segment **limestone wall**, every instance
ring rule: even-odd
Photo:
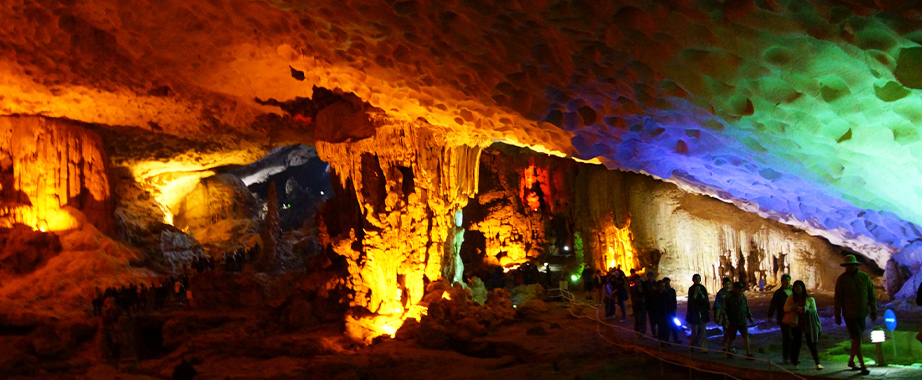
[[[99,135],[75,122],[34,116],[0,116],[0,202],[0,228],[20,223],[42,230],[62,230],[75,228],[77,220],[61,208],[70,206],[86,214],[87,220],[103,231],[110,231],[112,226],[112,210],[109,180],[107,171],[108,159]]]
[[[669,276],[677,289],[684,289],[691,285],[692,274],[699,273],[708,289],[717,289],[720,277],[726,276],[751,284],[757,283],[759,275],[765,275],[767,284],[777,284],[782,273],[790,273],[794,279],[803,280],[810,289],[832,290],[836,276],[840,273],[841,250],[824,240],[782,224],[741,210],[733,205],[705,196],[687,193],[675,186],[646,176],[594,167],[582,170],[578,179],[576,199],[578,214],[587,216],[580,223],[589,260],[600,266],[606,249],[606,232],[613,223],[617,228],[625,227],[629,219],[633,245],[637,253],[636,266],[655,270],[658,278]]]

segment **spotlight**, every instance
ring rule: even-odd
[[[574,274],[575,275],[571,275],[571,278],[572,282],[577,282],[579,278],[579,276]]]
[[[564,251],[568,251],[570,250],[569,246],[566,246],[566,244],[563,248]]]
[[[320,195],[323,196],[324,194],[324,192],[322,191],[320,191]]]
[[[678,327],[680,327],[682,326],[680,320],[676,317],[674,317],[673,320],[674,324]]]

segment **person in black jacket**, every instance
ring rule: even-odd
[[[652,284],[646,296],[646,305],[650,324],[651,336],[659,338],[661,332],[665,330],[662,324],[665,318],[665,314],[663,293],[662,289],[663,285],[662,281],[657,281]]]
[[[634,329],[638,334],[646,334],[646,324],[647,320],[646,313],[647,312],[645,303],[646,288],[646,284],[636,272],[634,268],[630,270],[631,275],[628,279],[628,283],[630,290],[630,296],[632,304],[632,309],[635,320]]]
[[[706,324],[710,321],[710,303],[706,287],[701,282],[701,276],[698,274],[693,274],[693,285],[689,288],[688,293],[686,320],[690,325],[692,332],[689,344],[694,347],[701,347],[702,350],[706,350],[708,341]]]
[[[782,337],[782,358],[784,364],[790,364],[790,354],[792,342],[792,334],[791,327],[782,322],[784,311],[784,305],[787,299],[792,294],[791,283],[791,276],[787,274],[783,274],[781,278],[781,287],[774,292],[768,312],[768,318],[770,319],[774,316],[777,324],[780,326]]]
[[[678,327],[674,323],[677,309],[677,295],[675,289],[671,287],[671,282],[670,278],[666,277],[662,279],[663,289],[661,296],[662,317],[661,328],[659,332],[659,339],[667,342],[671,331],[672,338],[675,343],[682,343],[678,336]]]

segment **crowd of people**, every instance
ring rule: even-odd
[[[636,334],[646,334],[648,324],[651,335],[665,344],[669,341],[681,343],[679,332],[685,330],[677,316],[677,293],[667,276],[657,281],[655,272],[647,271],[643,277],[633,268],[627,276],[618,265],[604,274],[590,267],[583,270],[582,277],[586,298],[592,300],[594,296],[604,308],[606,320],[616,319],[620,308],[621,322],[627,322],[626,303],[630,301]],[[713,320],[723,330],[722,347],[728,358],[737,352],[735,343],[737,335],[741,337],[746,359],[755,359],[750,348],[748,326],[755,322],[745,292],[746,284],[724,277],[713,303],[700,275],[694,273],[687,295],[685,321],[690,330],[689,345],[706,352],[708,345],[707,323]],[[117,357],[119,350],[116,328],[119,316],[164,309],[167,304],[182,306],[192,303],[189,276],[219,267],[215,260],[205,257],[197,257],[189,261],[181,275],[165,277],[151,283],[108,288],[102,291],[97,286],[93,300],[93,315],[102,317],[110,352]],[[783,274],[780,286],[772,295],[767,315],[778,324],[782,343],[782,362],[799,369],[801,348],[805,340],[817,370],[822,368],[819,359],[817,345],[822,328],[818,314],[816,300],[810,296],[805,283],[799,280],[792,283],[791,275]],[[838,325],[845,323],[851,340],[849,367],[863,374],[868,374],[860,346],[868,317],[873,321],[877,319],[877,305],[872,283],[868,274],[858,269],[859,263],[854,255],[846,255],[845,272],[837,278],[835,289],[835,320]],[[536,264],[527,263],[508,273],[497,267],[486,275],[488,288],[503,288],[511,281],[513,286],[536,284],[551,285],[551,269],[545,264],[543,277]],[[222,268],[229,272],[241,271],[246,262],[254,259],[258,248],[225,253]],[[760,279],[759,290],[764,289],[764,279]]]
[[[220,268],[227,272],[241,272],[246,263],[254,261],[259,251],[259,245],[252,248],[242,249],[223,253],[223,262],[204,256],[197,256],[180,266],[179,274],[163,276],[152,281],[148,287],[146,283],[133,284],[107,288],[103,290],[96,286],[92,299],[93,316],[101,318],[109,359],[118,362],[121,356],[122,346],[122,337],[121,326],[127,318],[131,318],[135,315],[173,308],[180,308],[194,305],[190,281],[195,275]]]
[[[647,271],[644,279],[632,268],[627,276],[618,266],[604,274],[599,270],[585,269],[582,276],[586,298],[590,300],[595,296],[604,306],[606,319],[615,319],[619,307],[621,311],[621,322],[628,321],[625,305],[630,299],[635,333],[646,334],[649,323],[650,335],[660,340],[663,345],[670,340],[681,344],[678,333],[683,329],[677,317],[677,296],[668,277],[657,280],[653,271]],[[694,274],[687,295],[685,321],[690,330],[689,345],[706,352],[708,347],[707,324],[713,320],[723,330],[722,349],[730,359],[736,354],[736,337],[740,336],[747,361],[755,359],[749,341],[749,326],[755,322],[745,292],[748,286],[743,282],[734,282],[728,277],[722,278],[722,288],[715,294],[712,306],[710,296],[699,274]],[[819,359],[817,345],[822,327],[815,298],[810,296],[806,284],[800,280],[792,282],[791,275],[783,274],[780,286],[772,295],[767,315],[779,325],[782,344],[782,363],[792,365],[794,370],[799,369],[801,347],[806,343],[817,370],[823,369]],[[872,283],[868,274],[858,269],[859,263],[854,255],[847,255],[843,266],[845,270],[836,281],[834,298],[835,322],[840,325],[844,322],[849,333],[851,345],[848,367],[865,375],[870,373],[865,364],[860,345],[868,317],[873,322],[877,317],[877,305]],[[764,278],[760,278],[758,289],[764,291]]]

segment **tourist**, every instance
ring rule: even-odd
[[[733,347],[737,332],[741,335],[746,353],[746,359],[751,360],[754,358],[751,352],[750,348],[747,319],[749,323],[754,323],[747,299],[744,293],[745,285],[741,282],[736,282],[733,286],[732,291],[725,296],[722,305],[722,313],[726,319],[726,327],[725,334],[727,347]],[[732,352],[726,352],[727,358],[732,358]]]
[[[682,342],[681,341],[678,336],[678,326],[675,325],[677,306],[677,297],[675,289],[671,287],[671,281],[669,277],[664,277],[662,281],[663,287],[662,297],[663,319],[661,325],[663,329],[660,333],[660,340],[665,341],[669,340],[670,331],[674,342],[678,344]]]
[[[713,308],[714,314],[714,320],[722,329],[724,337],[723,338],[723,351],[728,352],[735,353],[736,351],[732,344],[730,344],[727,321],[726,316],[722,308],[724,299],[732,291],[731,280],[729,277],[723,277],[722,282],[722,287],[716,294]]]
[[[764,292],[766,283],[765,282],[765,275],[763,274],[761,274],[758,283],[758,288],[760,293],[762,293]]]
[[[792,289],[792,294],[786,301],[784,308],[785,312],[784,321],[792,327],[792,345],[790,355],[790,359],[795,370],[798,370],[800,350],[802,346],[802,337],[806,338],[806,343],[815,362],[817,371],[823,369],[820,363],[817,350],[817,343],[821,327],[814,298],[809,296],[803,281],[798,280],[794,282]]]
[[[784,305],[791,292],[791,276],[788,274],[783,274],[781,278],[781,287],[775,291],[771,300],[768,315],[769,319],[774,316],[777,324],[779,325],[782,336],[782,360],[783,364],[789,364],[791,341],[792,343],[791,327],[782,323],[784,311]]]
[[[841,325],[844,318],[851,339],[850,354],[847,366],[854,370],[860,370],[862,375],[866,375],[870,373],[865,364],[861,348],[861,338],[866,326],[866,318],[870,317],[872,323],[877,317],[877,304],[873,286],[868,274],[858,269],[859,263],[854,255],[846,255],[846,261],[840,265],[846,268],[844,273],[837,277],[834,298],[835,302],[834,313],[837,325]],[[860,366],[856,366],[854,361],[857,356]]]
[[[630,271],[631,275],[628,279],[628,283],[630,288],[630,294],[632,305],[632,311],[635,319],[634,330],[640,334],[645,334],[646,330],[646,308],[644,296],[646,292],[645,283],[637,273],[636,275],[636,270],[632,268]]]
[[[592,295],[595,284],[594,281],[594,276],[595,270],[590,266],[586,266],[581,273],[581,277],[583,281],[585,297],[586,300],[592,300]]]
[[[613,281],[613,296],[617,306],[621,308],[622,314],[621,322],[627,322],[626,313],[626,302],[628,298],[628,294],[626,286],[626,281],[624,272],[618,267],[612,272],[611,281]],[[616,312],[613,305],[613,316]]]
[[[662,325],[661,325],[665,317],[664,301],[662,297],[662,288],[663,286],[662,281],[658,281],[651,284],[649,292],[645,295],[648,318],[649,317],[651,336],[658,338],[665,329]]]
[[[596,295],[595,298],[597,305],[601,305],[601,302],[603,302],[603,296],[604,288],[606,284],[601,274],[601,270],[595,270],[593,276],[593,280],[595,287],[594,286]]]
[[[607,277],[607,280],[605,281],[603,286],[604,294],[605,316],[606,320],[612,319],[616,312],[615,306],[616,302],[617,293],[614,287],[614,282],[613,277],[614,275],[610,273]]]
[[[706,337],[707,333],[706,327],[706,323],[710,321],[710,303],[708,296],[707,289],[701,283],[701,276],[698,274],[693,274],[693,285],[688,289],[686,321],[689,323],[692,333],[689,344],[694,347],[701,347],[702,352],[706,352],[707,346],[707,341]]]
[[[652,270],[646,273],[645,290],[645,298],[648,304],[656,298],[661,290],[656,288],[657,282],[655,279],[655,274]],[[658,336],[660,318],[649,311],[652,306],[647,305],[648,312],[647,313],[650,326],[650,330],[651,336]]]

